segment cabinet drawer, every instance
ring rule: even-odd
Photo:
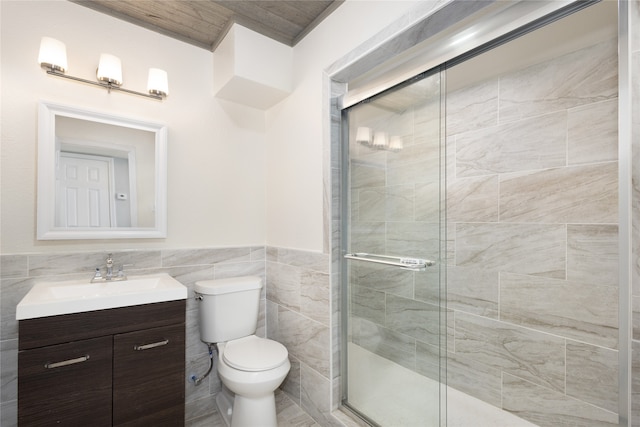
[[[112,393],[112,336],[86,340],[22,351],[18,355],[18,422],[20,426],[67,426],[71,427],[84,426],[110,426],[112,419],[111,397]]]
[[[185,336],[185,323],[116,335],[114,337],[113,396],[113,426],[184,426]]]
[[[22,320],[19,321],[19,349],[22,350],[109,335],[159,327],[184,322],[186,300],[172,301],[118,308]]]

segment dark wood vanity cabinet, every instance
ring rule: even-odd
[[[184,397],[185,378],[184,374],[185,356],[184,324],[174,325],[124,334],[114,335],[113,394],[113,426],[178,426],[184,423]],[[177,393],[177,388],[181,389],[182,393]]]
[[[19,392],[18,425],[23,426],[44,426],[59,425],[78,426],[82,425],[103,426],[111,426],[112,408],[111,402],[112,390],[111,372],[112,368],[112,341],[109,336],[21,351],[18,358],[18,382]]]
[[[33,426],[169,426],[184,426],[185,300],[174,301],[19,321],[18,388],[18,423],[20,427]]]

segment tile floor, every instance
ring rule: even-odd
[[[350,402],[384,427],[438,427],[438,413],[437,409],[439,385],[434,381],[413,372],[365,350],[358,346],[350,345],[350,356],[358,361],[349,365],[355,367],[351,373]],[[447,388],[448,408],[447,427],[535,427],[536,425],[451,388]],[[282,391],[276,390],[278,427],[321,427],[313,419]],[[216,412],[214,414],[188,421],[186,427],[226,427],[221,415]],[[340,418],[344,424],[354,426],[362,424],[345,415]],[[388,385],[383,389],[375,385],[381,383]]]

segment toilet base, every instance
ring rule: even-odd
[[[231,421],[233,409],[233,405],[234,399],[233,394],[227,388],[223,386],[222,390],[217,394],[215,400],[218,411],[227,427],[231,427]]]
[[[257,398],[249,398],[237,395],[235,397],[233,407],[233,412],[231,420],[231,427],[253,427],[257,426],[266,427],[277,427],[276,411],[274,394],[271,393],[265,396]]]
[[[226,387],[217,394],[215,401],[217,408],[227,427],[277,427],[277,418],[274,392],[263,397],[245,397],[237,395],[234,396]]]

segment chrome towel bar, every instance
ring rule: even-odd
[[[364,253],[361,252],[357,253],[349,253],[344,255],[344,258],[349,259],[375,263],[392,266],[399,267],[406,270],[417,271],[424,271],[427,267],[432,266],[436,263],[433,261],[424,259],[407,257],[403,257],[383,255]]]

